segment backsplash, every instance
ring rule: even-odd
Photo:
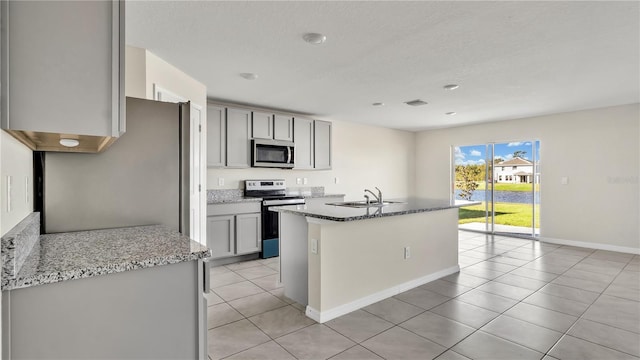
[[[323,186],[319,186],[317,187],[288,187],[286,191],[288,195],[316,196],[324,195],[325,191]]]
[[[22,267],[34,246],[39,241],[40,231],[40,212],[33,212],[26,217],[0,239],[1,247],[1,254],[3,262],[2,271],[3,278],[14,279]]]
[[[221,202],[227,200],[237,199],[243,197],[243,190],[239,189],[223,189],[219,190],[207,190],[207,203],[216,202]]]
[[[207,190],[207,203],[216,202],[222,202],[242,198],[244,195],[244,190],[240,189],[216,189],[212,190]],[[321,196],[325,194],[325,190],[323,186],[318,186],[314,187],[288,187],[285,192],[289,195],[314,196]]]

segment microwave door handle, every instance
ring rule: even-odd
[[[291,148],[290,146],[287,146],[288,153],[288,157],[287,162],[289,164],[291,163],[291,159],[292,155]]]

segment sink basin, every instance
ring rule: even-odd
[[[399,204],[403,204],[406,202],[396,201],[385,201],[381,203],[377,202],[371,202],[368,204],[364,201],[354,201],[350,202],[344,202],[328,203],[327,205],[341,206],[348,207],[358,208],[377,207],[383,207],[388,205]]]

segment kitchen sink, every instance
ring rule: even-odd
[[[356,208],[379,207],[383,207],[388,205],[401,204],[405,204],[405,202],[399,201],[385,201],[381,203],[379,202],[371,202],[367,204],[365,201],[353,201],[349,202],[345,202],[327,203],[327,205],[341,206],[348,207]]]

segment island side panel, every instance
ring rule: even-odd
[[[102,358],[117,359],[132,358],[165,359],[194,359],[198,357],[198,295],[203,297],[197,274],[199,260],[180,263],[31,287],[3,292],[3,313],[10,314],[9,325],[11,336],[5,338],[10,344],[3,343],[3,348],[9,348],[12,359],[39,359]]]
[[[309,301],[311,307],[328,315],[328,311],[339,312],[349,308],[358,308],[459,270],[458,265],[458,241],[457,236],[458,208],[405,215],[376,218],[359,221],[341,222],[320,222],[319,254],[309,254],[310,257],[318,257],[319,261],[310,261],[309,277],[319,279],[321,292]],[[404,259],[404,247],[410,247],[410,259]]]
[[[306,305],[308,301],[308,258],[307,253],[308,229],[307,222],[304,216],[290,214],[285,212],[280,212],[279,217],[280,261],[280,280],[283,285],[285,296],[301,304]]]

